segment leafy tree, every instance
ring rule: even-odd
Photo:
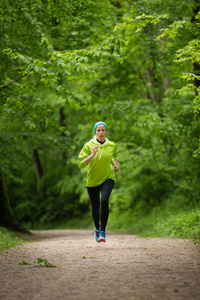
[[[35,224],[61,223],[67,218],[81,218],[89,209],[88,199],[85,187],[85,171],[78,170],[76,158],[83,144],[93,135],[92,124],[99,120],[105,120],[108,126],[108,138],[117,142],[120,152],[120,171],[117,175],[116,185],[111,198],[111,213],[110,224],[116,228],[131,227],[138,218],[142,219],[154,212],[160,214],[191,209],[199,204],[199,67],[199,5],[197,0],[183,1],[140,0],[135,2],[121,1],[38,1],[27,2],[18,1],[12,3],[8,1],[2,4],[1,49],[1,114],[1,179],[7,183],[11,204],[17,217],[30,227]]]
[[[51,145],[59,145],[64,142],[66,147],[70,147],[72,138],[67,130],[68,124],[65,123],[64,107],[67,107],[69,102],[75,102],[81,105],[85,102],[74,92],[70,85],[70,78],[79,73],[86,77],[94,75],[94,71],[86,66],[87,60],[103,57],[112,59],[119,56],[109,52],[115,42],[115,38],[107,40],[94,34],[92,26],[96,23],[102,26],[105,12],[110,9],[108,1],[60,1],[31,1],[27,3],[19,0],[14,2],[8,0],[1,4],[1,51],[0,55],[1,65],[1,79],[0,83],[1,99],[1,108],[2,146],[1,181],[2,195],[7,195],[1,199],[3,211],[1,220],[1,224],[16,230],[21,229],[15,224],[10,205],[3,205],[8,202],[8,195],[5,188],[5,181],[12,180],[21,180],[21,172],[25,170],[25,164],[30,162],[30,152],[33,159],[40,197],[43,202],[49,193],[45,184],[45,167],[42,163],[41,154],[45,155],[46,150]],[[88,39],[90,31],[93,35],[92,42]],[[10,215],[9,222],[5,220],[8,213]],[[44,89],[49,95],[45,100]],[[60,111],[58,119],[56,110]],[[8,142],[5,148],[5,141]],[[19,166],[24,163],[23,167]]]
[[[199,204],[199,187],[197,182],[199,177],[198,159],[199,129],[199,118],[194,119],[194,108],[198,115],[198,83],[199,77],[194,74],[198,72],[198,43],[199,35],[198,26],[199,13],[198,2],[194,1],[185,2],[179,1],[175,2],[169,1],[162,3],[158,1],[136,1],[125,9],[121,18],[115,29],[117,34],[128,43],[123,51],[123,65],[101,63],[96,66],[97,76],[94,81],[86,83],[86,91],[92,91],[92,96],[87,95],[90,106],[83,122],[89,119],[90,123],[94,122],[99,116],[108,123],[110,137],[118,141],[121,152],[120,157],[120,171],[118,175],[118,186],[113,193],[111,221],[115,228],[130,226],[134,218],[150,212],[163,205],[171,207],[173,211],[181,208],[187,209]],[[83,128],[88,131],[88,124]]]

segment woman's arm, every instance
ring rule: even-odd
[[[115,159],[113,160],[114,164],[114,172],[118,172],[119,169],[118,164],[118,159]]]
[[[98,146],[94,146],[93,149],[92,155],[91,153],[85,160],[85,161],[88,165],[89,163],[96,154],[98,151]]]

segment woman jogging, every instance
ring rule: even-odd
[[[117,146],[114,142],[110,141],[106,138],[107,130],[107,124],[101,121],[95,124],[94,127],[95,137],[85,144],[82,149],[79,155],[78,160],[78,164],[80,169],[82,169],[88,165],[87,182],[86,184],[92,208],[92,214],[95,226],[95,238],[97,242],[106,242],[105,231],[108,219],[109,213],[109,197],[111,193],[114,186],[115,177],[114,173],[118,172],[118,153]],[[100,211],[100,192],[101,194],[101,214]],[[100,219],[101,223],[99,223],[99,212],[100,214]]]

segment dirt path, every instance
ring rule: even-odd
[[[194,245],[191,240],[160,238],[140,238],[130,235],[111,233],[107,234],[107,242],[98,244],[95,241],[91,231],[65,230],[48,231],[34,232],[39,236],[46,236],[44,240],[18,246],[0,253],[0,300],[7,300],[41,300],[45,299],[89,300],[104,300],[155,299],[162,300],[179,299],[183,300],[200,299],[200,248]],[[37,257],[45,258],[51,263],[57,266],[57,268],[37,267],[26,265],[19,265],[23,260],[31,263],[36,262]]]

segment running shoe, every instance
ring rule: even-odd
[[[96,230],[92,233],[95,234],[95,239],[97,243],[100,235],[100,229],[94,229]]]
[[[100,236],[99,234],[98,242],[106,242],[105,231],[100,231]]]

